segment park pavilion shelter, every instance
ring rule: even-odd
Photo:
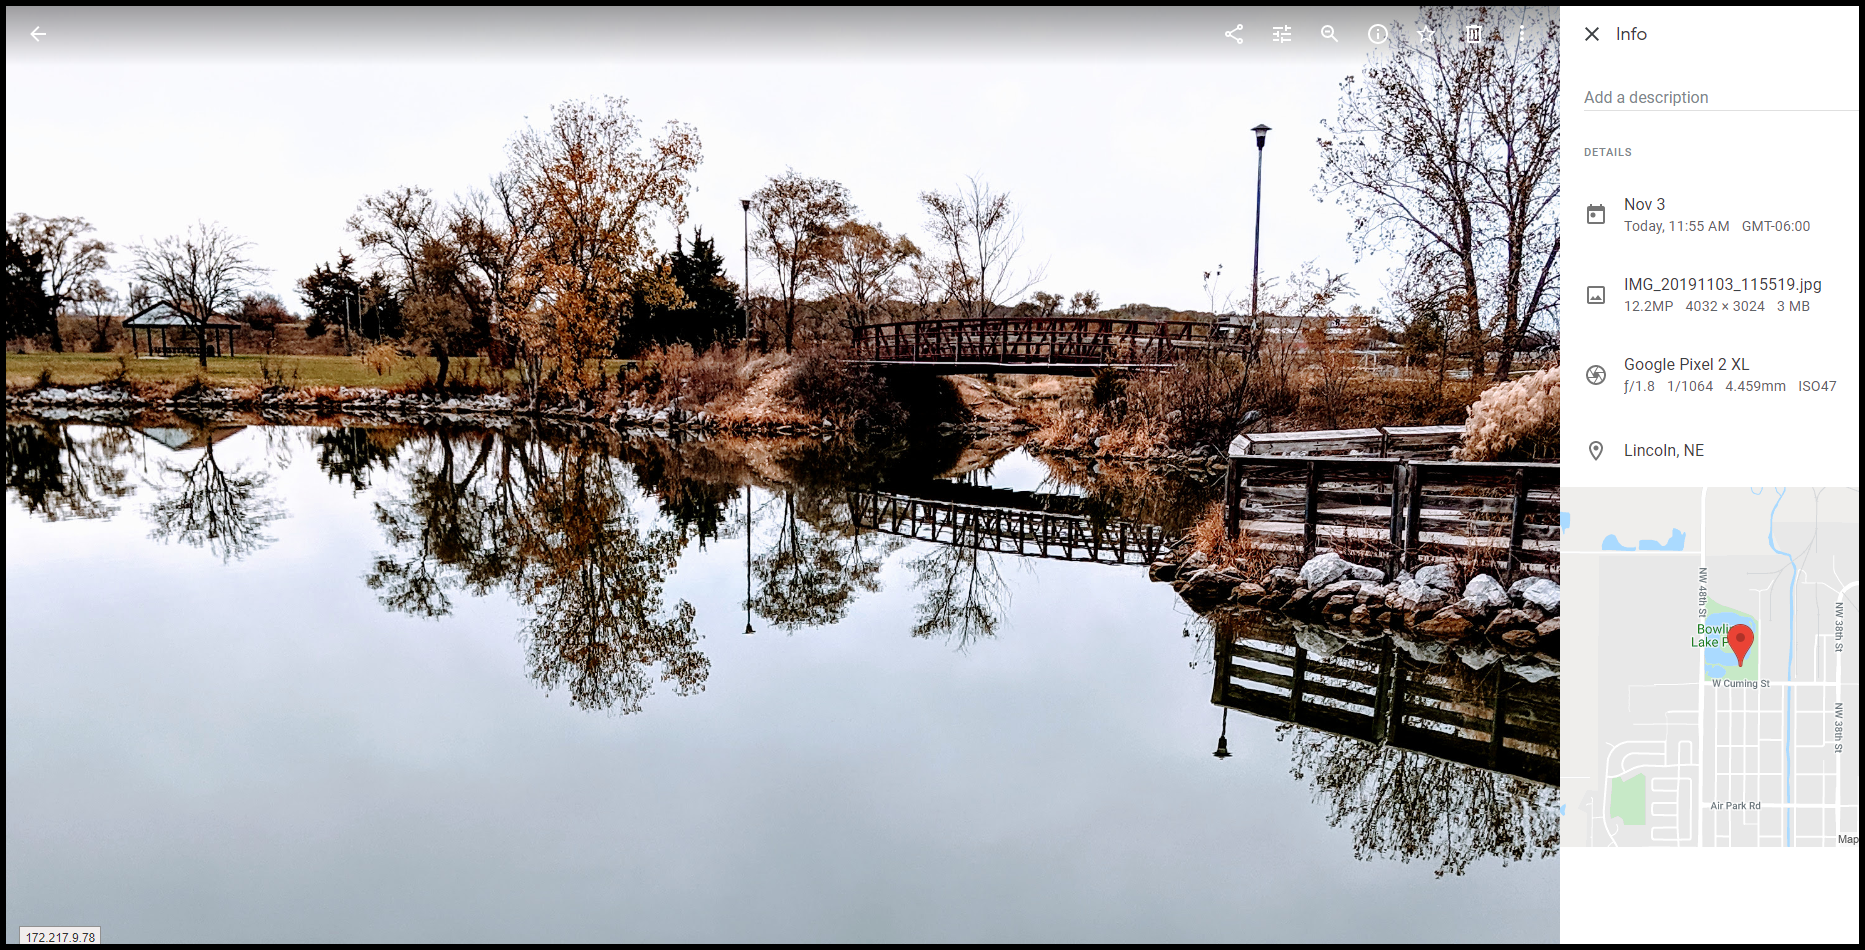
[[[166,301],[161,301],[147,307],[125,320],[123,326],[130,334],[133,350],[137,355],[160,356],[193,356],[201,351],[201,336],[205,333],[208,354],[213,356],[232,355],[234,351],[234,332],[243,325],[222,316],[212,314],[204,325],[181,307]]]

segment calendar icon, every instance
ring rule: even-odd
[[[1587,223],[1592,224],[1605,224],[1605,208],[1603,204],[1591,204],[1586,207],[1587,219]]]

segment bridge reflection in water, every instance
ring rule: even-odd
[[[1019,556],[1115,564],[1145,565],[1156,559],[1172,539],[1161,526],[1101,517],[1091,510],[1088,498],[1006,490],[948,482],[935,482],[915,487],[912,494],[872,491],[849,492],[848,504],[855,527],[942,544]]]
[[[1085,498],[937,482],[917,488],[913,496],[882,491],[852,491],[849,495],[849,514],[857,527],[935,543],[1031,558],[1049,558],[1111,564],[1152,564],[1171,540],[1161,526],[1108,519],[1085,513]]]
[[[1443,663],[1419,663],[1386,636],[1367,643],[1345,643],[1323,630],[1298,638],[1297,627],[1269,622],[1257,615],[1217,619],[1213,704],[1343,737],[1378,747],[1406,750],[1547,786],[1558,786],[1559,692],[1557,676],[1533,682],[1505,668],[1509,661],[1497,657],[1484,670],[1473,670],[1452,655]],[[1311,651],[1302,641],[1329,646],[1329,654]]]

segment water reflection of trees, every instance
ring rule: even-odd
[[[1069,457],[1043,456],[1039,459],[1049,473],[1050,490],[1067,486],[1087,493],[1083,514],[1100,519],[1117,519],[1161,526],[1174,535],[1184,534],[1202,517],[1207,507],[1222,496],[1222,481],[1209,472],[1152,471],[1119,464],[1097,464]]]
[[[177,465],[165,459],[160,464],[161,475],[152,485],[156,495],[146,512],[154,540],[172,541],[207,550],[225,562],[243,559],[270,544],[273,539],[264,532],[268,524],[285,516],[283,506],[264,490],[270,479],[264,471],[244,472],[239,467],[223,468],[216,452],[216,432],[204,423],[194,426],[194,441],[200,442],[201,455],[190,464]]]
[[[369,489],[372,470],[387,468],[394,458],[402,438],[398,430],[379,428],[344,427],[327,430],[313,437],[312,442],[318,453],[318,465],[332,480],[349,482],[354,493]]]
[[[114,502],[132,491],[128,473],[118,462],[130,451],[130,433],[123,428],[49,425],[30,421],[5,424],[6,488],[26,511],[46,520],[109,518],[119,508]]]
[[[757,581],[752,607],[762,617],[785,630],[832,624],[844,618],[858,593],[879,591],[879,573],[887,555],[898,548],[887,540],[855,530],[826,495],[784,489],[779,500],[778,526],[771,546],[753,560],[752,571]]]
[[[491,432],[433,432],[412,439],[405,457],[408,490],[377,503],[377,518],[395,552],[379,557],[366,580],[386,607],[416,616],[439,617],[451,613],[450,589],[482,593],[504,587],[532,611],[524,627],[530,676],[548,691],[563,687],[578,707],[635,712],[651,688],[651,667],[681,695],[702,689],[710,663],[697,647],[693,606],[683,601],[665,611],[660,591],[683,545],[679,532],[643,526],[629,505],[627,467],[605,437],[572,437],[553,444]]]
[[[924,593],[916,608],[916,622],[912,632],[915,637],[951,639],[961,650],[977,640],[994,637],[1007,595],[1007,587],[994,554],[969,547],[957,545],[936,545],[924,554],[908,561],[906,566],[915,573],[915,586]]]
[[[1326,804],[1330,826],[1350,828],[1355,856],[1363,860],[1378,856],[1437,862],[1436,875],[1461,874],[1476,860],[1498,856],[1504,863],[1551,857],[1559,851],[1557,790],[1506,775],[1445,761],[1427,755],[1292,725],[1283,725],[1277,732],[1292,745],[1292,775],[1312,780],[1316,802]]]

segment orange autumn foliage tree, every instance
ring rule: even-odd
[[[676,224],[684,220],[692,174],[701,162],[701,145],[693,127],[670,120],[656,137],[646,138],[623,98],[604,98],[558,104],[547,129],[526,129],[510,145],[519,197],[537,226],[522,256],[520,297],[531,303],[521,312],[507,316],[507,327],[517,344],[528,383],[569,392],[585,389],[593,375],[585,363],[610,351],[637,288],[658,299],[668,294],[651,263],[655,250],[649,231],[663,215]]]

